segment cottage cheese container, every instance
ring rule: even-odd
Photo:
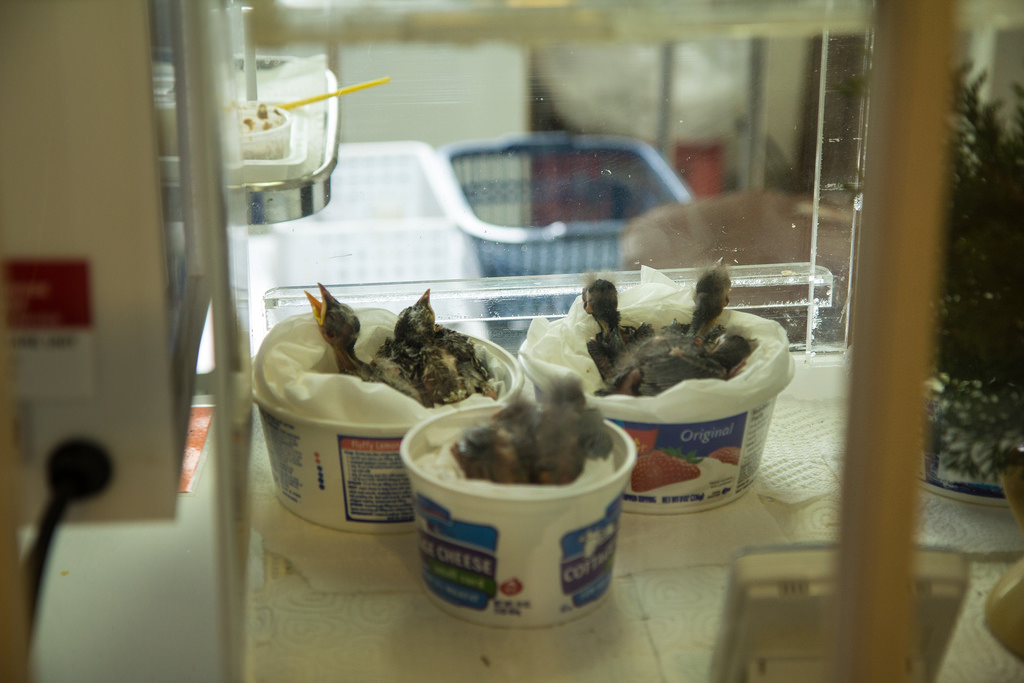
[[[412,428],[401,444],[401,457],[412,483],[421,574],[428,597],[444,611],[477,624],[500,627],[543,627],[582,617],[600,606],[612,579],[623,490],[637,455],[631,439],[622,429],[607,421],[603,424],[613,443],[607,459],[588,461],[586,469],[574,482],[564,485],[498,484],[487,481],[466,480],[450,455],[450,447],[467,427],[490,420],[496,408],[480,407],[435,417]]]

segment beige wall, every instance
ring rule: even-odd
[[[342,102],[342,143],[402,140],[419,140],[435,146],[458,140],[495,137],[504,133],[525,131],[527,127],[528,105],[527,55],[524,49],[510,45],[489,44],[469,46],[373,43],[339,48],[339,81],[343,84],[355,83],[385,76],[391,76],[390,84],[347,97]]]

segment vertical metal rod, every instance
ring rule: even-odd
[[[765,76],[765,50],[766,38],[754,38],[749,41],[751,49],[749,63],[750,85],[748,89],[748,136],[746,148],[746,172],[741,174],[744,184],[743,189],[752,190],[764,189],[765,179],[766,149],[766,128],[764,98]]]
[[[657,146],[665,160],[675,167],[675,163],[671,132],[674,68],[674,44],[665,42],[661,47],[661,74],[658,115]]]
[[[257,64],[255,42],[252,36],[252,7],[245,6],[241,8],[242,28],[244,51],[244,66],[246,85],[246,97],[248,102],[254,102],[258,100]]]
[[[853,368],[844,470],[837,614],[832,681],[904,681],[913,625],[908,583],[912,565],[912,544],[918,488],[916,480],[925,420],[922,386],[931,368],[933,340],[930,306],[937,292],[948,176],[946,150],[953,25],[953,0],[891,0],[878,3],[864,201],[864,215],[854,316]]]
[[[203,258],[211,295],[215,360],[214,383],[217,417],[212,431],[214,460],[213,478],[216,489],[214,532],[218,551],[216,567],[219,605],[220,669],[218,680],[230,683],[245,681],[244,669],[245,633],[245,560],[247,555],[248,523],[247,469],[249,425],[245,422],[251,415],[251,400],[247,385],[248,335],[242,334],[233,294],[229,231],[237,230],[231,220],[245,211],[234,203],[238,190],[229,195],[228,187],[238,185],[230,174],[233,166],[223,152],[221,119],[228,96],[221,88],[229,73],[227,50],[221,50],[226,32],[222,21],[224,0],[178,0],[172,5],[178,29],[176,49],[186,87],[184,103],[178,102],[179,125],[186,128],[181,158],[183,190],[187,191],[189,214],[203,240]]]
[[[334,44],[324,43],[324,49],[325,53],[328,57],[328,68],[337,78],[338,83],[342,83],[344,79],[341,54],[342,46]],[[336,140],[340,143],[343,139],[343,130],[342,123],[345,118],[343,115],[343,102],[338,102],[338,114],[335,127],[336,131]],[[328,202],[330,199],[330,193],[332,186],[329,181],[326,185],[328,193]]]
[[[815,156],[813,196],[812,198],[811,239],[809,258],[810,270],[808,278],[808,311],[805,336],[805,351],[809,354],[813,353],[813,341],[814,329],[817,318],[814,272],[816,263],[819,211],[821,196],[821,176],[823,159],[825,110],[827,85],[829,42],[830,35],[828,30],[823,32],[819,70],[819,83],[816,128],[817,134]]]

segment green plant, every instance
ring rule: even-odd
[[[1019,463],[1024,446],[1024,87],[1014,86],[1016,104],[1009,118],[1001,118],[1002,102],[983,103],[978,95],[985,78],[984,74],[965,85],[966,68],[956,79],[955,124],[951,140],[952,177],[945,276],[938,307],[938,335],[937,365],[941,387],[933,406],[939,451],[944,465],[969,476],[994,478],[1010,464]]]

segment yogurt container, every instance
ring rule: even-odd
[[[337,373],[333,354],[322,339],[312,315],[290,317],[274,327],[264,340],[253,364],[253,393],[259,412],[278,499],[288,510],[314,523],[339,530],[370,533],[410,532],[414,527],[413,499],[409,480],[399,454],[401,440],[413,425],[430,417],[478,408],[493,410],[522,390],[523,372],[512,355],[492,342],[474,338],[498,383],[498,400],[476,395],[456,404],[428,408],[388,386]],[[396,315],[382,309],[357,310],[363,329],[355,350],[362,359],[369,359],[393,329]]]
[[[496,484],[488,481],[468,480],[452,474],[451,462],[445,463],[446,452],[467,427],[490,420],[496,408],[480,407],[438,416],[412,427],[401,444],[400,454],[412,483],[421,574],[428,597],[443,611],[477,624],[500,627],[543,627],[562,623],[587,615],[601,604],[611,585],[623,491],[637,455],[631,438],[620,428],[607,420],[604,425],[613,443],[607,459],[590,461],[578,480],[566,485]]]
[[[942,464],[939,451],[933,446],[925,446],[919,476],[920,483],[925,489],[940,495],[965,502],[1002,507],[1009,507],[1002,487],[997,478],[985,479],[973,478],[949,469]]]
[[[638,460],[624,495],[625,509],[630,512],[665,514],[693,512],[719,506],[735,500],[745,492],[755,480],[766,442],[775,401],[774,397],[764,403],[746,410],[691,422],[641,422],[612,418],[626,430],[634,440],[638,451]]]
[[[940,421],[940,410],[936,400],[929,400],[928,405],[928,413],[931,429],[925,440],[921,461],[918,472],[919,481],[924,488],[933,493],[964,502],[1001,507],[1009,507],[999,476],[983,477],[972,477],[943,465],[943,457]]]
[[[624,511],[637,513],[674,514],[704,510],[735,501],[756,481],[777,395],[787,387],[795,371],[785,331],[778,323],[736,310],[725,310],[718,321],[731,333],[740,334],[753,342],[753,351],[737,375],[728,380],[706,379],[684,381],[655,396],[593,395],[602,385],[601,377],[585,346],[599,329],[578,296],[565,317],[558,320],[534,319],[519,353],[527,377],[541,394],[555,378],[568,374],[580,377],[589,402],[632,436],[639,457],[624,494]],[[626,326],[648,322],[656,328],[678,321],[688,322],[694,308],[692,292],[653,269],[643,268],[639,285],[619,293],[619,309]]]
[[[985,462],[999,446],[1000,438],[994,437],[988,441],[976,437],[976,431],[986,429],[978,426],[978,422],[987,419],[996,423],[1014,415],[1014,400],[998,400],[998,396],[985,397],[990,406],[981,417],[967,414],[963,407],[984,399],[973,395],[976,390],[971,383],[959,383],[941,375],[930,379],[925,386],[929,430],[926,432],[918,474],[919,479],[925,489],[940,495],[965,502],[1003,507],[1009,506],[999,475],[994,472],[986,474]],[[948,466],[951,461],[955,463],[968,451],[975,460],[978,472],[975,476],[969,475],[960,469]],[[1002,434],[1000,428],[989,422],[988,433],[993,435]],[[971,423],[972,430],[964,431],[965,423]]]

